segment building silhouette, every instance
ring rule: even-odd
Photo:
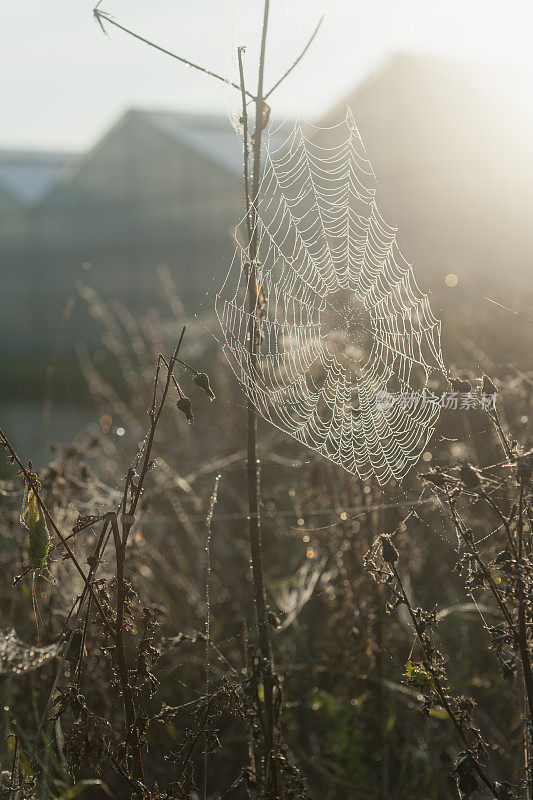
[[[517,298],[516,287],[520,286],[519,300],[524,296],[520,278],[530,277],[533,263],[533,228],[530,222],[533,209],[533,150],[530,144],[533,131],[533,92],[515,76],[486,66],[433,57],[395,55],[385,62],[338,105],[320,119],[319,126],[337,123],[349,104],[380,183],[380,208],[389,222],[398,226],[405,245],[405,255],[415,262],[417,274],[434,288],[440,286],[446,273],[457,273],[467,285],[481,292],[496,292],[504,301]]]
[[[219,287],[232,254],[232,230],[243,214],[242,177],[242,144],[227,118],[183,113],[133,110],[125,114],[90,152],[84,154],[0,153],[0,259],[2,279],[0,298],[0,364],[39,357],[45,362],[57,343],[62,311],[84,261],[92,265],[87,281],[103,296],[119,298],[134,314],[149,308],[158,292],[156,268],[166,263],[188,310],[197,311],[208,292]],[[406,255],[415,262],[417,275],[426,288],[440,287],[447,272],[457,272],[479,292],[510,296],[509,276],[530,276],[533,251],[533,152],[530,146],[530,126],[520,107],[509,100],[519,87],[493,71],[444,59],[399,55],[389,59],[335,108],[320,118],[319,125],[340,121],[347,105],[351,106],[383,190],[381,206],[389,222],[399,225]],[[88,314],[79,313],[59,346],[67,353],[77,339],[95,346],[100,332]],[[10,374],[2,371],[4,386]]]
[[[0,256],[3,266],[0,335],[9,337],[8,349],[20,356],[37,349],[46,354],[55,344],[63,308],[83,263],[91,263],[89,282],[98,292],[121,300],[134,314],[147,308],[158,293],[156,268],[166,263],[185,302],[197,301],[221,275],[231,251],[231,231],[242,212],[240,177],[242,170],[241,144],[227,119],[165,112],[129,111],[86,155],[63,158],[54,154],[42,158],[38,168],[31,168],[37,156],[18,154],[18,172],[9,175],[0,154],[0,201],[3,213],[0,228]],[[87,315],[78,316],[74,336],[92,345],[100,334]],[[62,347],[70,347],[71,338],[64,341]]]

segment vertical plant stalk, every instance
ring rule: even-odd
[[[124,707],[126,734],[126,740],[131,742],[133,754],[133,771],[135,779],[144,783],[144,773],[142,755],[136,723],[136,714],[132,687],[130,683],[124,636],[125,582],[126,540],[120,536],[116,515],[113,513],[110,517],[113,533],[116,557],[116,577],[117,587],[116,610],[116,625],[114,653],[118,669]]]
[[[260,520],[260,468],[257,451],[257,412],[250,397],[247,406],[247,475],[249,518],[249,533],[255,605],[262,665],[265,710],[264,729],[265,742],[264,765],[265,786],[272,792],[272,797],[278,797],[276,768],[271,765],[275,754],[276,724],[274,702],[274,684],[272,651],[268,627],[262,551],[262,542]],[[257,311],[258,293],[257,270],[257,260],[259,245],[259,219],[258,214],[261,165],[261,151],[265,109],[263,84],[269,11],[269,0],[265,0],[258,72],[258,86],[255,101],[255,121],[253,145],[252,191],[250,196],[248,168],[249,149],[248,144],[248,121],[241,48],[238,53],[243,112],[244,156],[244,183],[249,241],[248,295],[249,301],[249,318],[248,341],[252,375],[256,372],[258,344]]]
[[[433,666],[431,656],[427,648],[423,633],[404,587],[402,581],[395,564],[391,562],[390,567],[399,589],[397,596],[408,611],[420,648],[424,667],[431,676],[432,680],[432,685],[441,705],[446,712],[464,746],[466,751],[472,757],[474,769],[481,780],[492,794],[494,790],[493,783],[488,777],[473,752],[469,741],[461,723],[450,703],[446,690],[442,683],[438,673]]]
[[[124,509],[120,515],[121,529],[119,529],[119,517],[114,511],[108,515],[113,533],[116,557],[116,581],[117,587],[116,610],[116,620],[114,636],[115,644],[114,653],[117,666],[123,699],[126,733],[126,740],[131,743],[133,758],[133,773],[136,780],[144,784],[144,773],[141,744],[136,723],[137,712],[135,707],[134,690],[130,677],[124,636],[126,589],[125,583],[126,563],[126,548],[130,532],[135,520],[135,514],[141,495],[145,479],[149,469],[151,454],[157,427],[173,377],[173,370],[176,363],[185,331],[183,326],[177,346],[172,357],[167,365],[167,372],[159,404],[157,398],[161,363],[165,360],[160,356],[157,364],[151,408],[149,412],[150,425],[144,457],[137,485],[133,484],[131,472],[128,474],[120,509]],[[131,491],[131,501],[126,514],[128,491]]]
[[[206,708],[205,707],[206,720],[204,748],[204,777],[203,800],[207,800],[207,778],[208,758],[209,740],[208,736],[209,730],[210,699],[211,687],[210,662],[210,652],[211,644],[210,640],[211,630],[211,552],[212,522],[214,513],[214,509],[218,498],[218,487],[221,476],[219,473],[215,480],[214,488],[211,497],[206,522],[207,537],[205,550],[206,554],[206,584],[205,607],[205,686]]]
[[[112,635],[114,633],[112,624],[107,618],[99,599],[91,583],[81,567],[76,557],[67,541],[69,537],[62,534],[57,525],[43,501],[39,490],[35,482],[31,468],[26,468],[12,445],[3,430],[0,427],[0,446],[4,447],[9,454],[11,462],[17,464],[25,480],[26,484],[30,485],[34,493],[38,504],[45,517],[48,524],[50,525],[83,581],[84,585],[88,590],[96,605],[108,632]]]
[[[240,91],[243,99],[244,151],[244,180],[250,265],[248,274],[249,288],[249,351],[253,373],[257,361],[258,338],[257,321],[258,286],[256,276],[256,265],[259,245],[258,216],[262,134],[269,110],[265,101],[287,78],[302,60],[316,36],[322,22],[322,17],[300,55],[265,94],[264,89],[264,74],[266,43],[270,2],[265,0],[264,6],[258,74],[258,91],[255,97],[245,88],[242,64],[242,48],[239,48],[240,85],[226,78],[163,48],[120,24],[107,13],[99,9],[101,0],[92,11],[104,34],[104,23],[112,25],[145,44]],[[275,709],[273,701],[275,680],[267,617],[266,597],[264,586],[260,521],[260,471],[257,456],[257,413],[250,399],[247,408],[247,474],[249,517],[249,530],[254,593],[260,647],[262,659],[261,672],[263,676],[266,718],[265,733],[265,783],[274,799],[278,797],[276,768],[271,772],[277,725]],[[170,382],[173,367],[177,359],[179,345],[168,367],[167,380],[159,410],[155,411],[156,390],[160,364],[156,376],[153,404],[150,414],[152,424],[140,477],[136,491],[132,491],[132,501],[127,515],[125,497],[123,506],[121,547],[125,548],[149,462],[149,456],[157,423]],[[250,192],[247,97],[255,103],[255,125],[253,141],[253,161],[252,186]]]
[[[240,84],[241,88],[242,111],[242,115],[241,119],[243,127],[243,174],[245,201],[246,219],[249,244],[252,238],[251,209],[249,171],[249,131],[245,83],[243,63],[243,54],[245,47],[238,47],[238,60]]]
[[[531,725],[533,718],[533,679],[528,642],[526,608],[526,593],[523,579],[520,577],[518,583],[518,640],[523,672],[524,686],[525,721],[524,728],[524,766],[526,786],[526,800],[531,800]],[[524,508],[524,485],[522,481],[520,488],[517,526],[518,548],[518,558],[519,570],[524,556],[524,526],[523,522]]]
[[[524,702],[524,729],[523,736],[524,758],[524,765],[526,800],[531,800],[532,795],[531,774],[531,727],[533,719],[533,675],[528,638],[528,623],[526,611],[526,589],[519,571],[517,583],[517,629],[509,625],[519,652],[522,667]],[[517,562],[520,571],[524,557],[524,482],[520,481],[518,513],[516,528],[517,547],[513,542],[511,533],[510,520],[503,515],[487,494],[483,493],[484,498],[502,521],[506,531],[512,552]],[[509,463],[514,463],[516,458],[504,432],[497,409],[485,411],[496,428],[502,448]]]
[[[501,611],[511,635],[522,666],[524,705],[524,718],[523,745],[526,800],[531,800],[531,721],[533,717],[533,675],[528,637],[527,600],[524,580],[519,570],[516,585],[517,612],[515,621],[496,585],[490,570],[481,557],[472,536],[459,516],[453,495],[447,490],[447,501],[450,508],[453,523],[459,538],[472,550],[472,554],[484,577]],[[505,529],[510,550],[520,571],[525,554],[524,527],[524,482],[520,481],[518,512],[516,527],[516,545],[513,540],[510,521],[511,517],[507,518],[483,489],[479,493],[497,515]],[[509,461],[515,459],[508,445],[504,449]],[[501,435],[502,446],[506,441],[499,419],[497,427]]]

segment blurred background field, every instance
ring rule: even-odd
[[[238,114],[238,97],[223,89],[218,94],[192,70],[183,70],[148,48],[138,48],[117,30],[108,42],[91,19],[76,11],[62,12],[57,5],[55,25],[37,8],[24,27],[19,11],[3,9],[5,27],[13,30],[11,48],[25,36],[32,43],[46,24],[59,49],[41,75],[33,77],[26,62],[15,67],[22,89],[15,91],[4,70],[6,100],[14,107],[0,143],[0,253],[3,275],[0,303],[0,381],[5,418],[15,424],[19,403],[36,405],[17,429],[33,448],[43,445],[40,429],[43,392],[51,392],[65,420],[76,418],[85,395],[75,350],[82,345],[98,351],[100,332],[77,290],[82,282],[108,300],[121,300],[134,316],[156,305],[164,292],[155,272],[163,267],[175,283],[187,318],[202,315],[209,329],[214,298],[230,262],[232,229],[242,215],[241,142],[232,125]],[[346,106],[351,106],[381,185],[387,218],[397,224],[421,286],[434,294],[433,306],[451,340],[449,360],[479,366],[484,335],[470,336],[467,354],[464,339],[456,356],[457,316],[463,312],[507,329],[517,318],[482,297],[486,296],[529,318],[533,166],[530,144],[533,121],[527,53],[512,47],[509,32],[518,37],[519,19],[527,23],[527,12],[518,4],[512,21],[491,8],[486,11],[484,33],[476,29],[478,6],[462,12],[463,33],[451,30],[457,8],[434,3],[422,13],[416,2],[406,6],[399,20],[390,4],[355,10],[339,2],[330,9],[317,42],[273,106],[273,128],[302,114],[309,123],[328,124],[342,120]],[[212,66],[235,69],[232,42],[241,36],[250,41],[249,59],[254,58],[253,13],[230,4],[224,12],[204,2],[201,9],[174,11],[165,3],[155,17],[130,7],[131,19],[152,30],[175,16],[190,31],[190,45],[212,42]],[[320,3],[276,10],[269,74],[278,74],[286,65],[283,48],[304,38],[306,21],[317,20]],[[370,39],[359,48],[338,52],[338,64],[324,51],[343,26],[358,19],[361,13]],[[64,58],[65,39],[78,48],[69,52],[83,89],[74,96],[71,75],[58,79],[56,63]],[[497,337],[490,359],[499,364],[516,351],[514,339]],[[527,349],[529,326],[525,323],[518,334]],[[457,275],[457,285],[450,289],[444,282],[447,275]],[[129,96],[144,108],[127,110]],[[51,412],[54,435],[61,436],[60,426]],[[217,24],[228,40],[213,38]],[[195,27],[196,15],[203,13],[203,23]],[[413,52],[393,52],[410,44]],[[59,96],[70,99],[59,108]],[[448,36],[437,42],[439,30]]]
[[[244,399],[223,355],[213,304],[233,254],[232,232],[243,213],[241,140],[236,130],[239,101],[223,89],[221,99],[194,74],[112,31],[107,42],[89,14],[52,3],[50,17],[30,2],[0,13],[12,34],[0,83],[11,118],[0,138],[0,422],[22,457],[38,466],[49,506],[64,530],[73,529],[77,516],[107,509],[120,501],[125,473],[139,462],[158,353],[171,354],[183,325],[188,324],[181,356],[209,375],[218,397],[213,404],[180,373],[193,402],[195,424],[188,426],[172,402],[164,411],[155,443],[156,468],[148,476],[141,519],[130,544],[132,639],[142,632],[142,607],[155,608],[160,623],[158,673],[145,713],[198,701],[204,695],[206,544],[205,520],[216,475],[220,474],[211,545],[212,680],[221,697],[214,725],[221,745],[209,751],[206,797],[256,797],[244,778],[226,795],[248,761],[249,737],[236,696],[247,667],[247,633],[254,625],[246,525]],[[445,800],[460,796],[451,772],[460,750],[450,722],[438,707],[422,715],[419,688],[404,679],[414,645],[407,609],[385,613],[385,589],[365,572],[365,556],[380,533],[396,531],[402,577],[414,606],[436,607],[452,692],[477,700],[477,722],[491,741],[491,770],[521,787],[523,719],[520,674],[515,664],[505,669],[488,633],[496,611],[482,586],[477,608],[455,565],[460,547],[444,503],[424,486],[418,474],[438,465],[456,475],[465,459],[483,468],[505,462],[496,430],[481,410],[444,411],[424,457],[402,484],[360,481],[262,422],[259,428],[267,598],[280,623],[273,634],[277,668],[284,681],[286,758],[295,762],[313,800]],[[269,70],[273,79],[284,69],[320,14],[327,11],[323,32],[273,110],[273,129],[301,115],[308,124],[325,125],[339,121],[350,105],[380,183],[387,218],[398,224],[405,250],[442,326],[444,360],[451,373],[473,382],[488,373],[498,388],[498,405],[506,435],[526,452],[532,448],[533,336],[533,179],[531,66],[524,39],[530,12],[518,2],[505,12],[494,4],[423,3],[323,4],[316,0],[277,8]],[[199,5],[162,3],[161,9],[118,2],[108,11],[178,52],[196,53],[224,73],[236,67],[229,45],[253,41],[247,57],[253,63],[259,4],[219,4],[203,0]],[[60,721],[45,722],[38,744],[35,797],[65,797],[73,782],[98,777],[106,786],[85,786],[87,797],[126,796],[123,784],[102,756],[114,736],[71,711]],[[0,539],[2,629],[35,643],[35,624],[29,582],[10,583],[28,561],[25,532],[19,521],[23,483],[3,458]],[[203,751],[193,749],[185,768],[181,759],[199,719],[194,703],[151,723],[147,775],[151,784],[175,797],[202,797]],[[0,733],[15,735],[28,754],[54,678],[52,663],[17,675],[4,652]],[[97,625],[85,641],[87,664],[79,680],[88,706],[111,727],[122,724],[116,677]],[[83,584],[56,547],[51,553],[57,586],[38,583],[43,646],[55,646],[68,608]],[[462,511],[491,558],[501,549],[502,528],[480,501],[464,496]],[[515,475],[505,466],[497,482],[505,512],[511,514]],[[73,542],[83,565],[96,540],[93,528]],[[111,556],[101,564],[110,597],[114,590]],[[12,768],[14,750],[8,740],[1,769]],[[63,691],[76,679],[70,660]]]

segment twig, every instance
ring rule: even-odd
[[[273,798],[278,798],[277,768],[272,769],[276,723],[273,699],[274,682],[272,653],[267,619],[260,520],[260,473],[257,455],[257,412],[250,396],[247,405],[248,427],[247,458],[247,471],[250,545],[255,604],[260,647],[263,662],[262,669],[264,680],[264,700],[266,716],[265,733],[264,773],[266,790],[271,792]],[[265,0],[258,73],[258,87],[255,102],[255,124],[253,144],[253,167],[249,251],[250,259],[248,288],[249,294],[249,351],[252,376],[256,373],[257,355],[257,310],[258,290],[256,274],[256,267],[259,245],[259,193],[261,169],[261,148],[265,106],[263,94],[266,43],[269,12],[269,0]]]
[[[525,606],[525,588],[523,579],[520,576],[517,583],[518,601],[518,641],[522,667],[530,720],[533,720],[533,677],[527,638],[527,626]],[[520,488],[519,503],[517,527],[519,568],[521,567],[521,561],[523,557],[523,523],[524,501],[524,487],[522,482]]]
[[[501,444],[509,463],[515,463],[516,458],[511,449],[503,430],[497,409],[495,407],[492,411],[486,410],[486,412],[496,428]]]
[[[212,521],[214,512],[214,508],[218,498],[218,487],[221,475],[219,473],[215,480],[213,492],[211,496],[208,513],[206,519],[207,538],[206,543],[206,596],[205,600],[206,604],[205,631],[205,685],[206,707],[206,722],[204,752],[204,800],[207,800],[207,774],[208,752],[209,743],[208,739],[210,696],[211,683],[210,672],[210,599],[211,577],[211,541]]]
[[[116,609],[115,642],[114,654],[116,659],[123,698],[126,729],[126,740],[131,739],[133,747],[133,762],[135,778],[144,784],[144,773],[142,756],[136,722],[136,715],[132,688],[130,684],[124,637],[125,622],[124,618],[125,604],[125,552],[127,540],[120,536],[116,513],[111,513],[109,519],[112,529],[115,546],[116,560],[116,580],[117,586]]]
[[[494,788],[492,783],[472,753],[470,744],[449,702],[444,689],[441,683],[437,672],[432,665],[430,657],[425,646],[423,634],[413,609],[404,588],[399,574],[394,564],[390,564],[393,573],[401,592],[403,603],[407,609],[413,625],[421,649],[422,657],[425,669],[431,674],[434,687],[440,702],[454,726],[462,742],[466,749],[472,756],[474,767],[480,778],[492,793]]]
[[[151,422],[144,458],[137,487],[132,499],[129,510],[129,520],[125,520],[125,524],[129,526],[123,532],[123,536],[127,537],[129,533],[129,529],[133,523],[132,518],[134,515],[139,501],[143,486],[144,480],[148,471],[155,432],[163,407],[168,391],[172,377],[172,373],[181,345],[186,329],[184,325],[177,346],[168,366],[167,376],[161,400],[157,412],[155,410],[155,403],[157,388],[157,375],[156,378],[156,384],[154,388],[154,401],[150,412]]]
[[[208,698],[205,694],[201,696],[177,706],[165,706],[157,713],[151,719],[164,722],[168,719],[178,715],[183,710],[193,708],[206,702]],[[224,685],[209,695],[211,700],[226,692],[227,688]],[[240,681],[239,683],[234,685],[240,687],[244,685],[245,681]]]
[[[448,492],[447,497],[447,501],[451,512],[454,525],[458,534],[465,544],[470,547],[475,560],[480,568],[499,607],[502,614],[506,621],[515,642],[517,641],[517,635],[515,627],[509,611],[501,595],[496,586],[489,570],[481,558],[472,538],[469,537],[465,526],[462,522],[458,515],[454,500]]]
[[[113,635],[113,627],[107,618],[93,587],[89,581],[67,541],[57,526],[53,518],[44,503],[36,486],[34,480],[24,465],[5,434],[0,427],[0,442],[10,454],[12,459],[19,467],[28,485],[32,487],[39,506],[63,546],[66,550],[76,569],[82,578],[85,585],[92,596],[96,604],[109,633]]]
[[[58,664],[53,684],[48,696],[44,711],[43,711],[34,741],[29,763],[33,760],[38,741],[46,721],[49,710],[53,700],[54,693],[61,677],[65,662],[75,635],[76,627],[83,605],[85,599],[88,593],[88,585],[92,585],[94,579],[98,568],[100,555],[105,548],[104,542],[108,529],[108,522],[106,521],[103,526],[98,540],[92,555],[92,564],[89,571],[88,584],[84,588],[78,602],[78,607],[70,635],[64,647],[63,653]],[[92,595],[88,596],[87,616],[89,613]],[[80,652],[81,652],[84,646],[83,639]]]
[[[480,495],[487,503],[504,526],[510,547],[516,559],[517,553],[511,534],[511,527],[509,521],[487,493],[485,490],[481,490]]]
[[[250,195],[249,172],[249,138],[245,83],[242,56],[244,48],[239,46],[238,51],[239,74],[241,86],[242,108],[243,140],[243,173],[245,200],[246,216],[249,243],[251,241],[252,235],[252,231],[250,213]]]
[[[142,467],[137,485],[133,485],[133,475],[128,471],[123,498],[120,508],[124,508],[121,518],[121,532],[119,528],[117,515],[114,511],[107,516],[112,528],[116,557],[116,579],[117,587],[116,610],[115,643],[114,653],[117,664],[123,698],[126,728],[126,739],[130,738],[133,746],[133,757],[135,778],[144,784],[144,771],[141,747],[136,722],[136,712],[126,653],[124,634],[126,548],[129,535],[135,519],[135,514],[149,467],[152,448],[157,427],[173,376],[173,371],[186,329],[184,325],[174,353],[168,364],[162,355],[158,355],[152,403],[149,413],[151,422]],[[167,374],[161,398],[156,410],[160,369],[162,360],[167,366]],[[125,512],[128,486],[132,486],[132,495],[128,513]]]
[[[106,33],[103,22],[106,22],[121,30],[134,38],[175,59],[186,65],[212,77],[240,91],[239,85],[224,77],[202,66],[188,60],[168,50],[145,38],[122,25],[115,20],[106,12],[98,10],[98,6],[94,8],[93,13],[101,28]],[[255,98],[251,93],[246,93],[253,101]]]
[[[304,57],[316,36],[325,17],[321,16],[315,29],[304,48],[298,57],[285,73],[280,78],[264,96],[264,100],[267,100],[269,97],[290,74]]]

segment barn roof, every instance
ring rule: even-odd
[[[0,189],[23,206],[31,206],[39,202],[52,188],[60,179],[63,168],[73,157],[72,153],[55,152],[5,151],[0,149]]]

